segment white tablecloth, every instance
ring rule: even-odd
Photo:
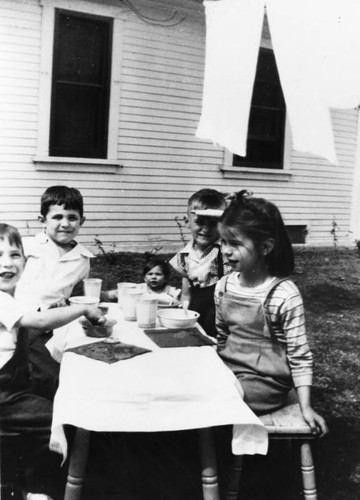
[[[85,336],[78,321],[56,331],[48,346],[55,358],[60,359],[62,353],[59,388],[55,397],[52,429],[51,448],[66,455],[67,451],[63,425],[68,424],[94,431],[115,432],[150,432],[180,430],[210,427],[235,423],[232,444],[234,454],[266,454],[268,442],[266,430],[262,423],[243,401],[241,388],[235,376],[221,361],[213,347],[158,348],[134,322],[125,322],[117,305],[112,305],[109,315],[119,320],[113,332],[119,340],[151,349],[151,352],[111,364],[98,361],[66,351],[66,347],[99,341]]]

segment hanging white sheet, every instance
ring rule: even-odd
[[[246,156],[246,142],[251,100],[261,35],[264,11],[264,0],[221,0],[221,1],[204,1],[206,16],[206,51],[202,114],[196,134],[198,138],[208,139],[229,149],[233,152],[242,156]]]
[[[322,3],[322,0],[313,1],[305,0],[267,0],[267,12],[272,42],[280,79],[286,103],[291,129],[294,149],[311,154],[327,158],[332,164],[337,162],[329,107],[322,94],[325,90],[319,77],[320,46],[319,27],[321,20],[317,2]]]

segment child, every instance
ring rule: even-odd
[[[102,318],[101,311],[91,306],[79,305],[47,310],[40,312],[26,309],[14,299],[15,288],[25,267],[25,259],[20,235],[15,228],[6,224],[0,224],[0,429],[4,431],[21,432],[20,442],[24,476],[24,486],[27,492],[27,499],[47,499],[59,492],[58,499],[62,498],[62,493],[57,490],[63,488],[59,455],[49,451],[49,444],[52,414],[52,405],[49,400],[32,394],[30,388],[27,353],[27,329],[47,330],[60,327],[84,315],[93,322],[100,322]],[[2,445],[2,453],[7,452]],[[3,460],[2,467],[7,465]]]
[[[178,299],[180,295],[181,290],[169,285],[168,281],[170,277],[170,267],[168,263],[161,259],[157,258],[150,258],[145,265],[143,273],[145,283],[139,288],[148,293],[154,293],[159,295],[159,302],[166,304],[173,304],[175,305],[179,303]]]
[[[244,389],[244,400],[256,414],[268,413],[285,405],[289,391],[295,387],[303,416],[314,434],[323,435],[327,430],[324,419],[313,410],[310,399],[310,388],[312,381],[312,356],[306,338],[302,297],[296,286],[288,277],[294,266],[293,251],[280,213],[275,205],[261,198],[253,198],[241,190],[221,217],[219,228],[224,256],[232,267],[233,272],[219,281],[215,290],[216,313],[216,324],[218,332],[218,353],[228,367],[232,369]]]
[[[25,255],[27,260],[25,269],[16,290],[16,298],[31,308],[42,310],[65,305],[75,286],[89,275],[91,252],[74,240],[85,221],[83,214],[83,199],[81,193],[77,189],[65,186],[51,186],[42,194],[39,220],[45,229],[34,237],[24,238]],[[51,357],[45,345],[51,336],[51,332],[43,332],[39,337],[38,332],[30,332],[29,358],[34,391],[42,396],[53,398],[57,387],[59,366]]]
[[[182,275],[182,293],[181,298],[182,302],[189,301],[189,309],[194,310],[200,313],[199,322],[209,336],[216,337],[215,320],[214,289],[218,280],[229,272],[231,268],[222,259],[218,229],[218,219],[226,207],[226,202],[224,196],[216,190],[210,189],[202,189],[191,196],[188,201],[187,215],[192,238],[186,246],[171,259],[170,265]]]

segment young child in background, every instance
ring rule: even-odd
[[[75,240],[81,227],[85,221],[83,213],[83,197],[78,189],[65,186],[51,186],[42,194],[39,220],[43,225],[44,229],[34,237],[28,237],[23,239],[26,259],[26,267],[16,289],[16,298],[29,308],[42,310],[65,305],[75,286],[88,276],[90,267],[90,260],[92,253]],[[45,345],[51,336],[53,332],[43,332],[39,337],[38,332],[30,332],[29,358],[34,392],[52,399],[57,388],[59,367],[58,363],[52,359]]]
[[[216,337],[215,320],[214,290],[217,281],[231,270],[230,266],[224,262],[221,254],[218,227],[218,219],[227,206],[224,196],[219,192],[213,189],[202,189],[191,196],[188,201],[187,216],[192,238],[188,244],[170,260],[170,264],[182,277],[182,291],[181,298],[182,302],[189,301],[189,309],[194,310],[200,313],[199,322],[209,336]]]
[[[179,297],[181,293],[181,289],[178,289],[168,284],[171,272],[169,264],[163,260],[158,258],[150,258],[145,265],[143,270],[144,284],[139,287],[141,290],[147,293],[154,293],[158,295],[159,303],[177,305],[179,302]]]
[[[84,315],[92,322],[102,322],[101,311],[93,306],[79,305],[39,311],[29,309],[14,298],[15,289],[25,266],[25,259],[20,235],[15,228],[6,224],[0,224],[0,430],[20,433],[20,454],[22,458],[22,486],[27,492],[26,500],[36,499],[63,498],[64,472],[60,468],[61,456],[49,450],[49,445],[52,415],[52,404],[48,399],[40,397],[31,393],[27,354],[28,328],[33,328],[38,331],[58,328]],[[2,460],[1,465],[3,470],[7,465],[5,457],[7,452],[2,442]],[[1,490],[2,498],[12,498],[11,493]]]
[[[261,198],[253,198],[243,191],[237,194],[221,218],[219,226],[223,254],[234,271],[217,283],[215,294],[218,353],[228,367],[232,369],[244,389],[244,400],[256,414],[268,413],[285,405],[289,391],[295,387],[303,416],[314,434],[324,435],[327,430],[324,419],[312,409],[310,395],[312,380],[313,362],[305,331],[303,302],[298,288],[288,277],[294,266],[293,251],[280,213],[275,205]]]

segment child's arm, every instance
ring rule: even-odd
[[[17,322],[15,326],[21,326],[36,329],[43,331],[47,331],[59,328],[84,315],[92,322],[95,324],[104,322],[105,318],[102,314],[101,310],[94,306],[84,305],[74,305],[60,308],[50,309],[43,311],[26,312]]]
[[[215,305],[215,322],[217,333],[217,352],[222,351],[225,347],[227,339],[229,335],[229,331],[227,326],[222,316],[219,306],[219,301],[218,294],[216,288],[214,297]]]
[[[112,289],[114,290],[101,291],[100,298],[101,301],[106,302],[116,302],[118,299],[118,293],[117,289]]]
[[[311,389],[310,386],[300,386],[296,388],[300,406],[304,419],[310,427],[313,434],[322,436],[328,432],[328,429],[325,421],[311,406],[310,397],[310,393]]]
[[[188,278],[184,277],[183,276],[182,281],[181,298],[181,302],[183,305],[184,301],[187,301],[189,303],[191,299],[191,289],[190,284]]]

